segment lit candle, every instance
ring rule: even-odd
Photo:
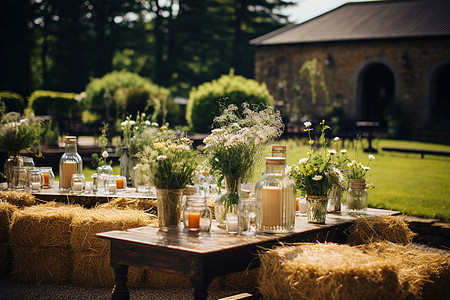
[[[188,227],[191,228],[200,228],[200,212],[189,212],[188,215]]]
[[[39,190],[40,188],[40,183],[38,182],[32,182],[31,185],[33,191]]]
[[[73,185],[73,190],[78,192],[82,191],[83,183],[81,182],[74,182]]]
[[[116,185],[117,189],[124,189],[124,179],[122,178],[116,178]]]
[[[282,191],[282,187],[266,186],[262,188],[262,209],[261,220],[262,226],[277,226],[281,225],[281,209]]]
[[[65,188],[70,188],[71,184],[72,176],[75,172],[76,171],[77,163],[74,161],[65,161],[63,164],[62,169],[62,173],[60,181],[60,187]]]
[[[299,203],[300,201],[300,199],[298,198],[296,198],[296,211],[299,211],[300,207]]]
[[[48,173],[43,173],[44,181],[44,186],[48,186],[49,184],[49,180],[50,174]]]

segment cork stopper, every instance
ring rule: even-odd
[[[286,146],[284,145],[272,145],[272,153],[286,153]]]
[[[282,157],[266,157],[266,165],[283,165],[285,164],[286,158]]]
[[[65,139],[65,143],[68,144],[76,144],[77,140],[77,137],[73,136],[66,136]]]

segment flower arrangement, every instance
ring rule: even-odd
[[[187,184],[191,184],[197,164],[195,154],[191,147],[192,141],[186,137],[177,138],[173,130],[169,130],[165,125],[161,127],[156,139],[152,145],[145,145],[142,152],[138,153],[138,157],[142,165],[142,171],[148,176],[150,183],[158,189],[184,189]]]
[[[144,113],[141,114],[137,113],[136,120],[132,120],[132,115],[126,117],[125,121],[121,122],[121,127],[123,134],[122,146],[127,147],[130,151],[131,156],[134,156],[138,153],[144,149],[144,145],[151,145],[157,136],[159,126],[158,123],[152,122],[146,119],[146,114]]]
[[[320,124],[322,130],[319,143],[323,145],[322,149],[322,153],[315,153],[312,147],[314,141],[311,137],[312,125],[309,121],[304,123],[305,128],[304,131],[308,132],[310,149],[308,153],[309,156],[299,160],[298,164],[291,166],[288,173],[290,177],[294,179],[298,188],[304,193],[308,195],[323,196],[327,196],[333,183],[338,184],[340,183],[343,177],[342,173],[336,168],[331,155],[325,152],[326,139],[325,138],[325,131],[332,128],[325,124],[324,119]]]
[[[369,165],[371,161],[375,159],[375,156],[371,155],[368,156],[369,161],[367,165],[368,166],[366,166],[361,163],[354,160],[353,161],[348,163],[347,166],[348,171],[349,175],[349,178],[354,179],[366,179],[367,172],[371,169],[368,165]]]
[[[38,148],[43,130],[41,122],[35,119],[33,115],[25,115],[23,116],[19,113],[13,111],[2,116],[0,123],[0,151],[8,152],[18,154],[22,150],[26,149],[30,151],[35,152]]]

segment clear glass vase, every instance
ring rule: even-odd
[[[307,195],[306,200],[306,208],[307,222],[312,223],[320,224],[324,224],[326,220],[328,197],[328,196]]]
[[[11,185],[12,181],[12,170],[14,166],[19,167],[23,166],[23,159],[19,154],[19,153],[14,152],[10,152],[6,161],[4,165],[4,170],[6,178],[7,176],[8,188],[11,189],[12,187]]]
[[[165,230],[171,230],[178,229],[181,221],[182,213],[182,200],[184,189],[156,189],[157,197],[157,206],[158,220],[160,229]]]
[[[368,206],[367,201],[368,194],[367,192],[366,183],[365,179],[350,179],[349,184],[347,195],[347,209],[348,213],[355,214],[365,214]]]
[[[120,162],[120,175],[125,177],[128,186],[132,186],[133,184],[133,177],[132,179],[133,174],[134,162],[133,158],[132,158],[128,147],[122,147],[121,151]]]
[[[343,192],[342,188],[338,185],[337,184],[333,184],[330,191],[329,195],[328,208],[327,207],[328,212],[340,212],[341,210],[341,204],[342,200]]]
[[[239,200],[239,195],[241,183],[241,178],[231,177],[226,177],[225,182],[226,190],[216,198],[214,208],[214,214],[217,221],[220,227],[224,228],[226,224],[226,219],[227,213],[232,213],[237,214],[237,208]]]

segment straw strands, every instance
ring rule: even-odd
[[[259,290],[265,299],[390,299],[394,299],[400,295],[400,286],[395,267],[390,262],[373,255],[363,253],[357,249],[347,245],[325,244],[299,244],[301,245],[280,247],[260,255],[261,264],[258,285]]]
[[[14,211],[18,210],[18,207],[7,202],[0,202],[0,242],[5,242],[9,240],[9,229],[11,221],[12,215]]]
[[[145,199],[131,198],[121,197],[112,200],[99,206],[101,208],[109,208],[128,209],[132,209],[141,210],[148,213],[156,213],[157,209],[157,201],[152,199]]]
[[[36,205],[36,198],[31,194],[26,192],[20,191],[0,191],[0,201],[7,202],[22,208],[22,207],[26,207]]]
[[[411,243],[413,238],[416,234],[411,231],[405,221],[403,216],[376,216],[374,217],[368,217],[358,218],[355,223],[349,230],[347,244],[354,245],[368,244],[370,243],[387,241],[407,245]]]

